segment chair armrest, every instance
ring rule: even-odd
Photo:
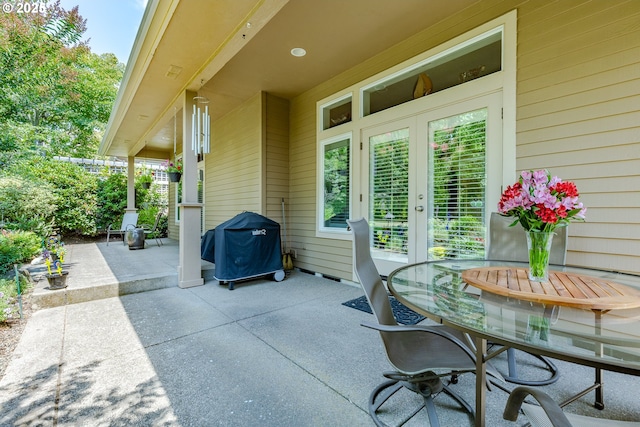
[[[143,228],[145,232],[150,231],[152,230],[152,226],[149,224],[138,224],[137,228]]]
[[[453,330],[453,334],[449,327],[441,325],[384,325],[367,321],[362,321],[361,326],[376,330],[380,332],[387,332],[391,333],[398,332],[424,332],[439,336],[452,342],[465,352],[475,364],[476,358],[474,351],[461,337],[454,334],[457,331]],[[505,381],[502,375],[492,366],[490,362],[486,362],[487,374],[503,382]],[[487,387],[491,389],[490,381],[487,377]],[[469,337],[465,334],[461,333],[462,337]]]
[[[384,325],[372,322],[364,321],[361,322],[361,326],[377,330],[381,332],[424,332],[434,334],[450,340],[456,344],[469,355],[471,359],[475,361],[475,355],[467,345],[456,336],[448,332],[445,327],[438,325]]]
[[[525,398],[530,395],[538,402],[551,422],[554,427],[572,427],[572,425],[563,412],[560,406],[548,395],[540,390],[527,387],[516,387],[511,393],[508,398],[503,415],[504,420],[517,421],[519,411]]]

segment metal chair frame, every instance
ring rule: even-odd
[[[157,232],[157,230],[160,220],[164,215],[161,211],[156,216],[155,221],[153,227],[152,227],[148,224],[141,224],[140,227],[144,229],[145,239],[145,245],[147,244],[146,241],[146,236],[148,236],[152,234]],[[162,246],[163,244],[162,240],[158,236],[157,234],[154,238],[157,246]]]
[[[132,228],[136,228],[138,217],[138,213],[129,212],[124,214],[121,225],[119,229],[115,229],[113,223],[108,226],[107,231],[107,245],[108,247],[111,235],[116,234],[121,236],[124,245],[126,244],[125,239],[125,234],[128,229]]]
[[[378,415],[380,407],[397,392],[405,388],[423,396],[423,404],[411,413],[400,425],[412,418],[425,407],[431,426],[439,426],[433,397],[442,391],[457,401],[472,418],[475,413],[471,406],[448,386],[442,383],[441,378],[445,376],[454,376],[467,372],[475,372],[476,366],[474,353],[468,345],[467,336],[460,331],[441,325],[399,325],[395,320],[387,291],[371,257],[369,245],[370,228],[365,218],[347,221],[353,233],[354,251],[354,269],[377,322],[361,322],[362,326],[379,331],[389,361],[395,371],[382,373],[388,379],[373,390],[369,398],[369,413],[377,427],[385,425]],[[501,377],[488,363],[486,372],[501,379]]]
[[[640,422],[603,419],[568,413],[563,412],[562,407],[552,399],[549,395],[538,389],[519,386],[514,389],[510,394],[505,407],[503,419],[516,422],[521,409],[529,421],[532,427],[571,427],[575,426],[586,427],[597,427],[601,426],[614,427],[636,427],[640,426]],[[529,396],[533,397],[539,405],[535,405],[524,402],[525,398]]]

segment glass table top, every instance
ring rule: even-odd
[[[392,294],[407,306],[437,322],[447,324],[479,337],[539,354],[627,373],[640,374],[640,308],[594,310],[531,301],[484,290],[463,281],[463,272],[471,269],[504,266],[508,267],[527,268],[527,263],[481,260],[447,260],[410,265],[398,269],[388,276],[388,287]],[[568,266],[551,265],[549,269],[554,271],[605,279],[607,283],[619,284],[640,292],[640,276],[615,272]]]

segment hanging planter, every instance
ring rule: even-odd
[[[167,172],[169,179],[170,182],[179,182],[182,174],[179,172]]]
[[[181,178],[183,167],[181,158],[177,158],[175,163],[169,160],[165,160],[161,165],[161,169],[166,171],[170,182],[179,182]]]

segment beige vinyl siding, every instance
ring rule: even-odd
[[[257,212],[282,224],[281,200],[289,198],[289,101],[269,94],[259,93],[230,113],[212,124],[212,136],[211,153],[206,156],[205,184],[205,231],[214,228],[221,223],[244,211]]]
[[[265,103],[264,108],[264,134],[265,138],[264,157],[264,167],[265,175],[264,180],[265,204],[263,215],[282,224],[282,199],[285,198],[285,211],[289,204],[289,101],[269,94],[264,94]]]
[[[262,131],[261,127],[262,103],[261,93],[256,95],[239,107],[211,125],[211,153],[206,155],[205,186],[205,199],[207,205],[205,211],[205,230],[210,229],[244,211],[261,212],[262,202],[262,192],[261,188],[262,172],[261,164],[262,158]]]
[[[638,258],[640,252],[640,86],[640,3],[633,1],[609,1],[605,2],[561,2],[535,8],[525,3],[519,12],[518,51],[517,169],[547,168],[553,174],[575,182],[581,193],[581,199],[588,208],[586,223],[575,223],[570,226],[567,262],[623,271],[639,271]]]
[[[172,183],[169,183],[168,196],[168,237],[172,239],[179,240],[179,224],[176,224],[176,213],[175,209],[176,203],[176,184]]]
[[[518,10],[516,160],[515,169],[546,168],[563,179],[576,181],[587,209],[587,223],[575,223],[570,226],[568,263],[639,272],[640,238],[640,30],[640,1],[504,1],[482,1],[435,25],[293,99],[291,103],[290,160],[290,244],[298,253],[297,267],[347,279],[352,279],[351,242],[316,237],[316,103],[369,77],[436,46],[514,9]],[[359,141],[355,134],[354,147]]]
[[[291,201],[288,232],[290,236],[291,248],[297,252],[297,259],[293,262],[296,267],[325,274],[334,277],[351,279],[351,260],[352,254],[350,242],[331,239],[323,239],[315,237],[316,227],[316,101],[326,95],[322,94],[318,95],[309,93],[293,100],[291,107],[290,157],[291,161],[290,197]]]

